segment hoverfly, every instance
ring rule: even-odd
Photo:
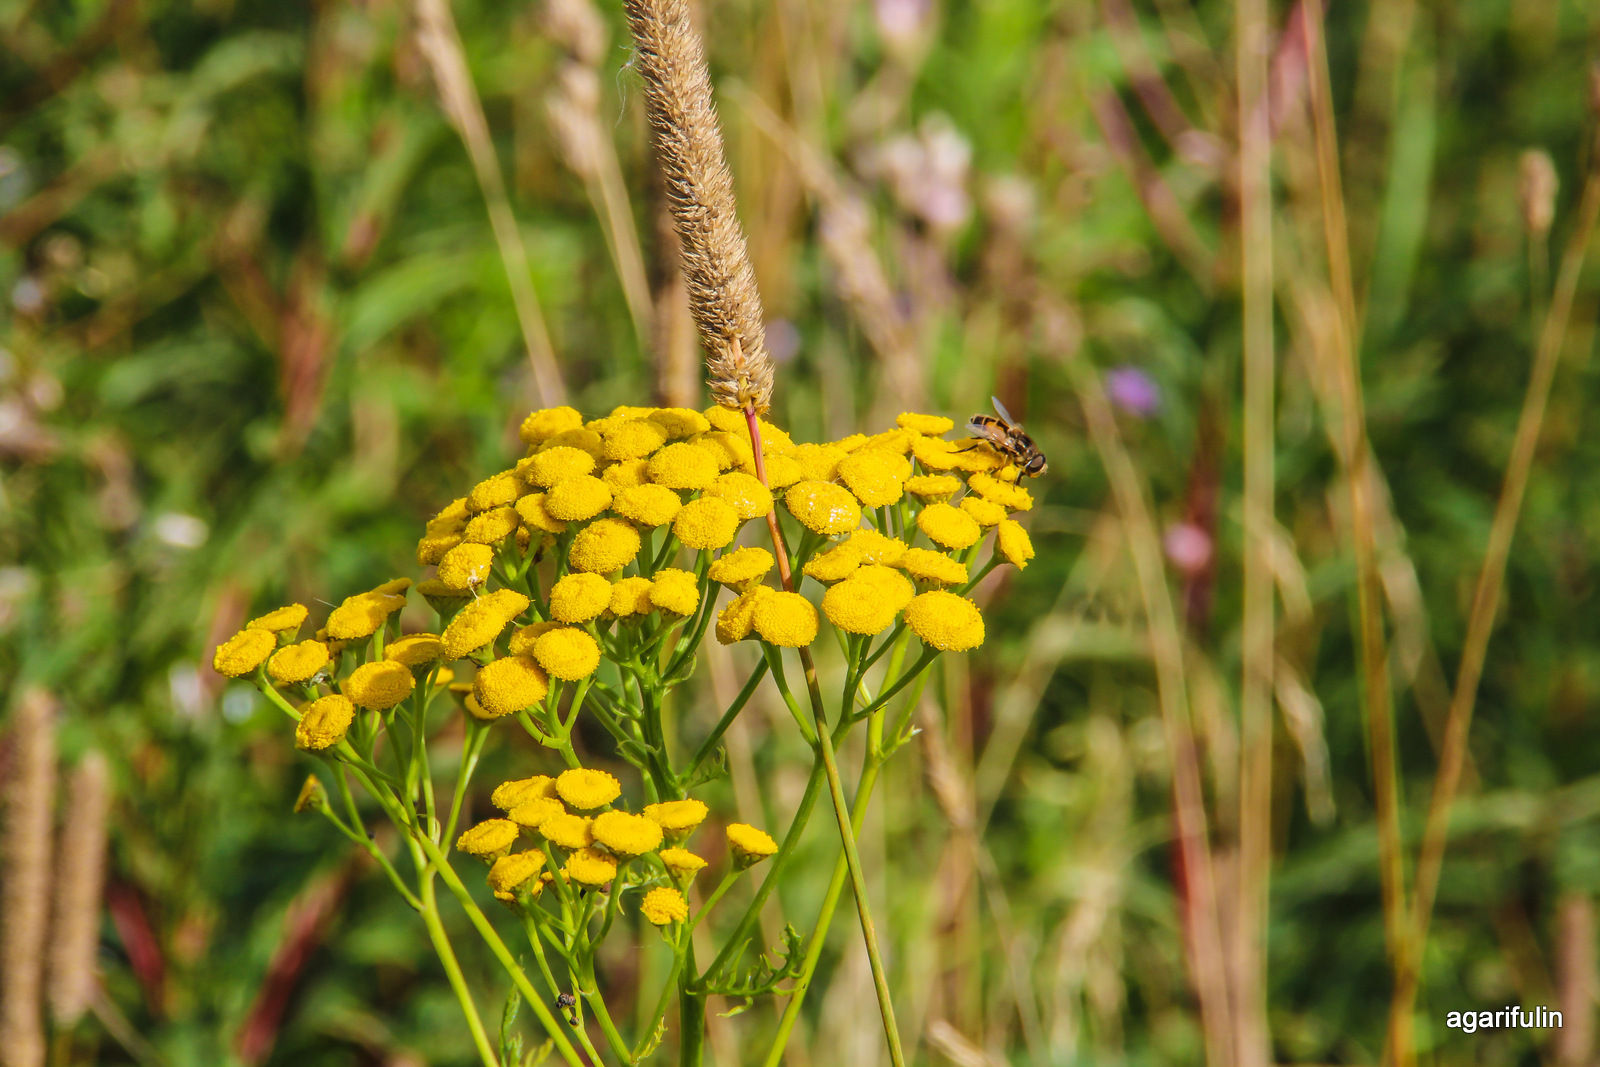
[[[1044,455],[996,397],[990,398],[998,417],[975,413],[968,421],[968,429],[1018,466],[1018,481],[1022,475],[1034,477],[1048,472],[1048,464]]]

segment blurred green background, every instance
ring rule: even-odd
[[[5,0],[0,23],[0,688],[43,685],[61,700],[64,763],[95,747],[112,755],[115,786],[101,1004],[66,1046],[72,1063],[470,1064],[473,1051],[419,923],[325,824],[289,814],[309,764],[279,713],[209,669],[212,648],[251,615],[294,600],[318,607],[405,573],[424,518],[521,454],[514,427],[539,398],[483,188],[408,5],[388,0],[283,4],[240,0]],[[966,418],[998,394],[1051,458],[1029,525],[1039,558],[989,587],[985,652],[942,667],[927,742],[897,759],[864,841],[909,1040],[928,1064],[1201,1063],[1199,1025],[1179,920],[1168,765],[1128,545],[1066,369],[1077,358],[1099,368],[1165,535],[1209,797],[1226,811],[1239,689],[1240,515],[1238,220],[1231,6],[1210,1],[703,0],[698,6],[780,374],[773,419],[804,440],[879,428],[906,407]],[[1327,15],[1330,65],[1363,333],[1368,426],[1394,521],[1381,534],[1408,843],[1418,838],[1436,763],[1427,723],[1442,717],[1558,251],[1569,238],[1595,127],[1589,66],[1600,7],[1564,0],[1337,3]],[[1600,543],[1600,439],[1593,432],[1596,272],[1582,274],[1473,724],[1471,790],[1461,801],[1424,972],[1418,1039],[1425,1063],[1587,1063],[1594,1048],[1535,1031],[1445,1032],[1444,1012],[1538,1003],[1592,1016],[1600,833],[1596,556]],[[1323,381],[1300,314],[1322,271],[1301,8],[1271,8],[1276,250],[1279,665],[1268,999],[1279,1063],[1377,1063],[1389,1004],[1371,784],[1358,686],[1353,555]],[[619,6],[465,0],[452,10],[570,402],[593,417],[623,403],[705,403]],[[851,923],[840,922],[790,1064],[879,1063],[876,1011]],[[768,691],[730,740],[731,777],[711,790],[725,810],[787,812],[803,779],[804,753]],[[336,893],[284,998],[267,1052],[237,1043],[307,892]],[[713,1025],[712,1051],[725,1067],[774,1023],[767,1003]],[[817,830],[783,906],[811,916],[835,852]],[[1548,239],[1529,220],[1527,150],[1547,151],[1558,181]],[[533,772],[538,755],[503,736],[478,782]],[[712,720],[734,674],[703,673],[686,732]],[[468,973],[491,1007],[504,993],[486,956],[468,953]],[[958,827],[976,811],[990,872]],[[630,961],[609,961],[627,1004]]]

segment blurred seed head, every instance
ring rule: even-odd
[[[1559,179],[1549,153],[1539,149],[1531,149],[1522,153],[1520,160],[1519,200],[1524,223],[1530,233],[1541,236],[1548,233],[1553,221],[1555,197],[1559,186]]]
[[[609,37],[605,23],[593,5],[586,0],[547,0],[541,20],[547,34],[585,66],[596,67],[603,56]]]
[[[94,991],[104,877],[108,817],[111,793],[109,764],[100,752],[89,752],[69,777],[58,849],[50,947],[48,994],[51,1016],[58,1027],[69,1027],[87,1011]]]

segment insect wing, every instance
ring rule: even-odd
[[[997,397],[991,395],[991,402],[994,408],[1004,422],[1014,427],[1018,426],[1018,422],[1007,410]]]

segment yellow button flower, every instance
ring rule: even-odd
[[[1010,462],[1009,457],[1002,455],[986,442],[969,440],[951,444],[950,458],[953,462],[954,469],[970,472],[985,472],[1000,469]]]
[[[587,768],[574,768],[563,772],[556,780],[556,791],[566,803],[579,810],[591,810],[601,808],[620,797],[620,784],[614,776],[602,770]]]
[[[459,532],[471,514],[466,497],[456,499],[442,509],[426,523],[426,529],[429,534]]]
[[[648,419],[628,419],[612,427],[603,434],[602,453],[607,460],[617,461],[642,458],[650,455],[665,444],[668,436],[666,431],[660,424]]]
[[[587,475],[595,469],[595,459],[587,451],[569,446],[556,446],[539,452],[529,458],[523,469],[523,476],[531,485],[548,489],[574,477]]]
[[[664,568],[655,574],[649,593],[651,605],[662,612],[683,616],[692,615],[699,605],[699,591],[697,577],[691,572],[674,568]]]
[[[446,552],[439,562],[437,576],[439,581],[453,588],[466,589],[482,584],[489,578],[495,552],[489,545],[478,543],[463,543]]]
[[[596,817],[592,829],[594,839],[618,856],[637,856],[656,849],[662,841],[663,831],[657,823],[643,816],[619,811],[607,811]]]
[[[545,698],[549,689],[549,680],[545,672],[533,658],[528,656],[507,656],[495,660],[478,671],[473,680],[473,695],[486,716],[496,718],[515,713],[537,704]]]
[[[1024,569],[1035,554],[1029,535],[1020,523],[1007,519],[999,523],[997,534],[997,547],[1004,558],[1019,569]]]
[[[864,434],[856,433],[831,443],[847,453],[853,452],[866,445],[868,438]]]
[[[919,436],[911,441],[911,453],[922,467],[931,471],[946,471],[960,468],[963,454],[961,450],[970,447],[970,442],[950,442],[937,437]]]
[[[902,428],[898,428],[868,437],[861,449],[876,449],[892,452],[903,456],[910,452],[914,442],[922,435]]]
[[[894,453],[872,448],[866,448],[846,456],[838,465],[839,478],[864,505],[875,508],[896,504],[903,496],[903,485],[907,472],[904,458]]]
[[[866,564],[851,577],[868,583],[874,587],[877,595],[892,605],[895,610],[903,609],[917,593],[912,584],[901,572],[884,565]]]
[[[277,645],[276,635],[269,630],[248,628],[236,634],[218,647],[214,655],[213,666],[218,673],[228,677],[240,677],[253,671],[267,660]]]
[[[925,414],[906,412],[900,414],[896,420],[898,426],[914,433],[938,437],[954,428],[954,422],[950,418]]]
[[[748,824],[734,823],[726,827],[726,836],[737,868],[744,869],[776,853],[778,846],[771,836],[759,829]]]
[[[517,840],[519,829],[514,823],[504,819],[490,819],[475,825],[460,835],[456,844],[458,850],[481,858],[485,858],[505,853]]]
[[[525,802],[538,798],[549,798],[554,796],[554,779],[545,775],[536,775],[523,779],[506,781],[497,786],[491,795],[491,804],[508,812]]]
[[[550,613],[554,619],[566,623],[577,624],[593,620],[606,610],[609,605],[612,593],[612,584],[600,575],[584,573],[566,575],[552,586],[549,596]]]
[[[674,519],[673,531],[680,542],[688,548],[698,550],[722,548],[731,543],[737,535],[741,520],[737,511],[722,500],[712,497],[702,497],[687,503]]]
[[[985,473],[975,473],[968,478],[968,486],[985,498],[1011,511],[1023,511],[1030,510],[1034,503],[1030,492],[1020,486]]]
[[[748,439],[743,430],[737,435],[722,431],[714,431],[697,436],[690,442],[708,451],[715,459],[720,470],[727,470],[737,467],[744,467],[753,463],[753,453],[749,446]]]
[[[552,535],[566,532],[567,524],[549,513],[546,505],[547,493],[536,493],[519,498],[515,505],[515,511],[526,526]]]
[[[533,411],[524,419],[519,428],[519,436],[525,444],[534,445],[542,442],[563,432],[580,428],[583,424],[582,414],[569,406]]]
[[[262,616],[252,620],[246,624],[246,629],[260,629],[280,634],[297,632],[309,613],[304,605],[296,603],[288,606],[279,608]]]
[[[540,621],[519,628],[513,632],[508,640],[507,650],[510,655],[532,655],[535,642],[543,634],[560,627],[559,623],[548,621]]]
[[[751,624],[764,642],[781,647],[803,647],[815,640],[818,631],[819,621],[817,610],[805,597],[795,593],[773,591],[770,596],[763,597],[756,605]]]
[[[705,416],[712,427],[719,431],[732,433],[737,432],[742,434],[748,432],[745,417],[740,410],[714,405],[703,411]]]
[[[657,823],[671,840],[680,840],[695,829],[707,816],[709,810],[703,802],[692,798],[649,804],[643,810],[643,816]]]
[[[759,585],[751,588],[725,606],[719,614],[715,627],[715,633],[720,643],[727,645],[746,639],[752,631],[754,612],[759,601],[772,594],[773,590]]]
[[[892,538],[870,528],[861,528],[852,533],[845,543],[861,552],[863,564],[880,564],[888,566],[898,565],[907,551],[907,544],[897,538]]]
[[[320,751],[335,745],[344,738],[353,720],[354,710],[351,701],[342,695],[335,694],[322,697],[304,706],[301,710],[302,716],[296,728],[296,746],[304,750]]]
[[[997,525],[1006,519],[1007,513],[1005,508],[993,502],[978,496],[967,495],[960,503],[960,508],[969,515],[983,527],[989,527]]]
[[[615,877],[617,869],[616,860],[611,856],[590,846],[569,854],[562,871],[569,881],[591,886],[603,886]]]
[[[611,488],[600,479],[589,475],[580,475],[566,479],[549,490],[544,496],[544,508],[555,520],[582,521],[590,519],[609,508],[612,500]]]
[[[587,847],[593,843],[591,819],[564,812],[545,818],[537,828],[539,833],[553,844],[567,850],[575,850]]]
[[[618,514],[644,527],[657,527],[672,521],[684,505],[677,492],[660,485],[644,484],[629,487],[616,492],[613,499],[613,510]]]
[[[707,865],[704,859],[691,851],[681,848],[668,848],[660,851],[659,855],[669,871],[676,875],[688,875],[692,876]]]
[[[837,477],[840,461],[850,454],[836,445],[809,443],[797,445],[793,458],[800,464],[803,480],[832,481]]]
[[[609,574],[621,569],[636,558],[641,548],[641,539],[637,530],[627,522],[613,518],[602,518],[581,529],[575,537],[568,556],[569,562],[573,570],[601,574]],[[561,492],[564,486],[552,491],[552,495]]]
[[[651,414],[649,418],[663,427],[672,439],[685,438],[711,430],[711,423],[701,412],[689,408],[662,408]]]
[[[650,458],[647,470],[652,482],[670,489],[683,490],[696,490],[705,488],[716,478],[720,468],[717,454],[695,443],[677,442],[666,446]]]
[[[471,601],[456,614],[441,636],[445,660],[458,659],[494,641],[516,617],[528,608],[530,602],[526,596],[509,589],[500,589]]]
[[[687,919],[689,912],[687,901],[677,889],[666,887],[657,887],[650,890],[644,897],[640,904],[640,913],[651,923],[659,927],[681,922]]]
[[[439,637],[432,634],[420,633],[403,637],[387,644],[385,648],[385,658],[414,668],[432,663],[443,657],[443,645]]]
[[[857,577],[849,577],[830,587],[824,595],[822,602],[822,611],[835,627],[848,633],[872,635],[880,633],[892,625],[899,609],[893,602],[882,595],[882,591],[871,582]]]
[[[503,506],[478,514],[469,521],[461,536],[464,542],[486,545],[496,544],[517,531],[519,517],[515,509],[509,506]]]
[[[724,554],[710,564],[709,575],[712,581],[734,588],[742,587],[761,579],[774,567],[775,560],[771,553],[759,547],[743,547]]]
[[[297,684],[307,682],[329,663],[330,657],[326,644],[313,639],[284,647],[273,656],[268,664],[268,674],[279,684]]]
[[[971,600],[946,591],[939,590],[924,593],[914,598],[904,611],[907,624],[926,646],[944,651],[961,651],[978,647],[983,643],[985,635],[984,623],[977,607]]]
[[[976,543],[982,537],[982,529],[970,515],[946,503],[937,503],[926,506],[918,515],[916,521],[918,529],[932,541],[948,549],[964,549]]]
[[[491,867],[487,880],[497,899],[505,901],[515,900],[516,890],[535,877],[543,866],[546,858],[542,852],[537,850],[525,850],[519,853],[509,854],[498,858]]]
[[[863,552],[859,546],[846,542],[834,547],[828,551],[812,558],[803,568],[803,573],[819,582],[828,583],[840,581],[846,578],[860,567],[863,561]]]
[[[401,595],[389,595],[367,592],[347,598],[331,612],[327,621],[326,629],[330,636],[338,640],[357,640],[369,637],[383,625],[389,614],[405,606],[405,598]]]
[[[774,455],[764,455],[768,483],[775,490],[788,487],[806,479],[805,469],[799,461],[790,456]],[[752,475],[756,474],[753,465],[746,470]]]
[[[576,628],[560,628],[550,630],[537,638],[533,647],[533,656],[548,673],[563,680],[572,681],[586,677],[596,670],[600,660],[600,649],[594,638],[584,631]]]
[[[648,484],[648,459],[637,459],[617,462],[606,466],[599,475],[613,490],[614,500],[621,490]]]
[[[546,796],[536,796],[527,799],[508,810],[508,818],[525,828],[538,830],[555,817],[568,814],[558,799]]]
[[[964,564],[941,553],[914,547],[907,552],[901,564],[910,575],[918,579],[945,585],[966,583],[968,579],[968,569]]]
[[[481,512],[512,504],[524,491],[524,485],[514,471],[504,471],[480,482],[469,492],[466,499],[469,507],[474,513]]]
[[[536,454],[551,451],[558,448],[572,448],[584,453],[597,463],[603,458],[603,439],[599,433],[587,428],[581,428],[565,431],[545,441],[537,447]]]
[[[925,502],[945,502],[961,488],[961,481],[955,475],[940,475],[921,475],[910,478],[905,484],[905,490]]]
[[[860,523],[860,505],[847,489],[831,483],[818,481],[801,481],[785,492],[784,501],[787,508],[801,524],[814,532],[829,536],[845,533],[858,527]]]
[[[386,710],[395,706],[408,697],[415,687],[415,680],[410,669],[402,664],[386,660],[366,663],[358,668],[343,682],[342,691],[356,706],[376,710]]]
[[[741,520],[748,520],[767,515],[773,508],[773,496],[770,490],[755,477],[742,471],[730,471],[721,475],[707,488],[702,492],[702,497],[712,497],[722,500],[734,508]]]
[[[622,578],[612,586],[608,609],[611,614],[621,618],[648,613],[653,606],[650,597],[653,584],[651,579],[638,576]]]
[[[439,535],[426,535],[418,541],[415,556],[419,565],[426,566],[437,564],[449,550],[463,542],[459,532]]]

